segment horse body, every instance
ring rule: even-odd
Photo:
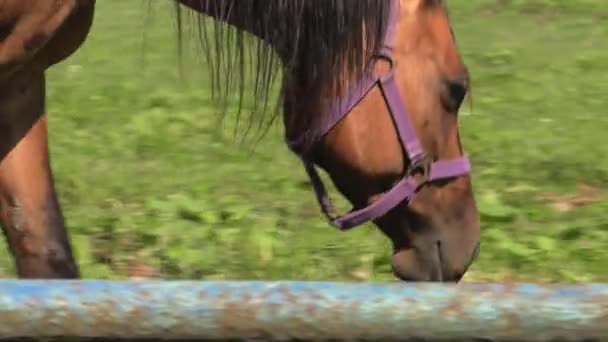
[[[257,37],[254,93],[266,97],[275,69],[283,70],[281,101],[286,138],[295,152],[302,157],[324,212],[329,209],[315,176],[314,164],[324,169],[340,191],[354,206],[353,213],[364,213],[351,226],[372,220],[393,243],[393,270],[403,280],[458,281],[479,251],[479,222],[468,172],[449,170],[436,180],[428,175],[442,169],[442,161],[463,160],[457,125],[457,111],[468,89],[468,75],[454,42],[444,4],[439,0],[294,0],[240,1],[178,0],[176,6],[180,28],[185,8],[196,20],[204,43],[210,39],[198,12],[215,19],[215,39],[237,47],[236,64],[225,68],[210,60],[209,65],[216,74],[236,69],[237,80],[241,79],[245,54],[242,33]],[[84,41],[92,24],[95,1],[91,0],[0,0],[0,205],[3,228],[21,277],[69,278],[79,276],[54,190],[48,155],[44,101],[44,70],[75,52]],[[352,92],[369,76],[380,77],[360,94]],[[325,124],[336,108],[342,108],[329,127]],[[407,195],[401,189],[405,183],[413,187]],[[409,144],[414,140],[418,145],[413,151]],[[345,107],[340,99],[353,102]]]

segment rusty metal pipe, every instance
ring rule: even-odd
[[[0,280],[0,339],[22,337],[35,339],[62,336],[68,338],[153,338],[169,340],[192,339],[205,340],[251,339],[274,340],[405,340],[412,339],[441,340],[463,340],[480,339],[522,341],[575,341],[595,339],[608,339],[608,284],[560,286],[524,284],[466,284],[452,285],[440,284],[358,283],[231,281],[223,282],[155,281],[32,281]]]

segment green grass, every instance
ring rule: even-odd
[[[99,2],[95,25],[85,46],[71,58],[49,71],[49,103],[52,157],[60,197],[84,278],[124,278],[144,269],[153,269],[164,278],[345,280],[392,281],[389,265],[389,242],[369,224],[346,234],[332,229],[320,214],[302,168],[283,143],[279,125],[259,144],[239,143],[228,129],[219,129],[213,120],[204,68],[188,58],[185,66],[188,76],[186,86],[179,79],[173,23],[160,5],[154,13],[151,29],[143,30],[147,14],[141,2],[109,0]],[[469,1],[450,1],[451,16],[458,44],[474,80],[473,111],[465,106],[461,118],[462,136],[474,166],[474,184],[482,222],[482,252],[465,279],[469,281],[503,280],[580,282],[608,280],[608,228],[607,211],[608,149],[604,143],[608,127],[608,41],[608,8],[604,0],[522,1]],[[12,261],[4,250],[0,256],[0,277],[14,277]]]

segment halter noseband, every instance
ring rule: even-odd
[[[302,145],[297,140],[288,140],[287,144],[292,151],[300,156],[311,182],[321,209],[331,223],[340,230],[347,230],[380,217],[405,200],[409,205],[417,193],[425,184],[438,180],[462,176],[470,173],[470,163],[468,158],[464,156],[457,159],[433,161],[425,154],[417,137],[395,79],[392,56],[393,43],[399,8],[399,0],[391,0],[391,5],[387,30],[384,40],[383,46],[376,59],[381,58],[390,62],[391,68],[387,74],[378,77],[368,74],[340,100],[335,102],[332,111],[323,120],[318,136],[324,136],[341,120],[349,113],[352,109],[374,86],[378,85],[384,98],[396,128],[398,137],[409,160],[410,164],[403,178],[394,186],[375,201],[367,206],[337,217],[332,214],[333,208],[327,191],[312,161],[305,155],[300,153]],[[415,177],[419,173],[423,176]]]

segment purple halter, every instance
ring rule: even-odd
[[[433,181],[467,175],[470,171],[469,159],[465,156],[457,159],[433,161],[426,156],[418,139],[407,110],[401,97],[395,79],[391,55],[397,19],[399,12],[399,0],[391,0],[391,5],[389,21],[383,47],[377,57],[388,60],[391,64],[391,69],[385,76],[375,77],[369,74],[340,100],[335,102],[333,109],[330,114],[324,118],[319,136],[324,136],[342,119],[349,113],[352,109],[374,86],[378,85],[389,109],[390,114],[396,127],[398,137],[409,159],[410,164],[403,178],[391,189],[370,205],[338,217],[332,214],[333,208],[327,191],[312,161],[297,151],[301,151],[301,144],[293,140],[288,140],[287,143],[291,150],[300,156],[311,182],[322,211],[333,225],[342,230],[347,230],[382,216],[402,202],[411,203],[418,191],[426,184]],[[413,177],[417,173],[421,173],[423,177]]]

